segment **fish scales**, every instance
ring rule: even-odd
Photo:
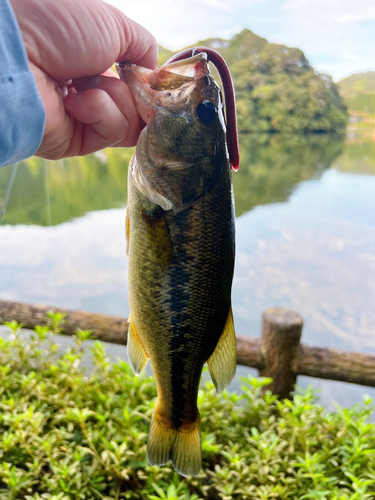
[[[129,267],[129,287],[130,323],[128,343],[129,358],[135,371],[139,373],[150,358],[157,385],[158,397],[151,422],[147,451],[150,463],[162,465],[171,459],[176,470],[185,475],[198,473],[201,465],[199,414],[197,406],[197,395],[203,366],[207,362],[211,376],[218,390],[222,390],[233,376],[236,364],[235,341],[231,304],[231,292],[234,264],[235,241],[233,190],[224,129],[218,116],[212,125],[197,122],[196,106],[208,95],[220,114],[220,92],[208,73],[207,63],[202,62],[203,76],[192,78],[179,89],[173,75],[163,70],[162,76],[172,88],[171,92],[147,94],[155,109],[137,144],[137,150],[129,166],[127,228]],[[124,78],[132,89],[145,75],[134,73]],[[158,88],[164,83],[158,81],[158,75],[153,73],[150,78]],[[192,58],[198,70],[203,58]],[[159,105],[158,95],[168,103],[164,106]]]
[[[184,416],[192,405],[196,406],[196,395],[203,365],[212,353],[223,330],[230,306],[231,278],[233,273],[234,235],[232,204],[228,196],[228,187],[222,182],[194,205],[176,215],[168,213],[158,214],[159,220],[155,222],[143,217],[144,206],[151,214],[158,207],[148,205],[148,200],[139,192],[130,177],[129,181],[131,233],[137,231],[137,238],[131,238],[129,251],[133,255],[132,266],[129,270],[129,279],[132,284],[129,296],[131,314],[141,318],[142,324],[136,325],[136,329],[149,356],[158,382],[159,396],[165,400],[168,394],[169,404],[168,417],[177,428],[190,418]],[[162,225],[162,231],[153,232],[155,237],[150,236],[150,226],[154,224]],[[164,379],[159,375],[165,372],[166,359],[169,366],[169,376]],[[141,332],[153,331],[152,341]],[[170,248],[165,248],[165,240],[159,237],[170,238]],[[192,421],[196,420],[195,407]],[[230,237],[222,238],[223,233]]]

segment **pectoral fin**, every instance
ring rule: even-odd
[[[235,375],[237,362],[236,353],[236,343],[233,318],[232,309],[230,308],[225,326],[222,334],[214,351],[207,361],[208,368],[213,382],[216,388],[217,392],[222,392],[229,384]]]
[[[134,325],[129,316],[129,324],[127,346],[127,351],[131,367],[136,375],[138,375],[142,372],[145,367],[147,363],[149,358],[146,353],[140,341]]]

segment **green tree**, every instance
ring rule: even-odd
[[[301,50],[267,42],[267,40],[256,35],[247,28],[229,40],[215,38],[199,41],[196,45],[208,46],[220,52],[229,65],[235,85],[239,130],[245,132],[333,132],[346,127],[347,111],[344,102],[330,76],[316,73]]]

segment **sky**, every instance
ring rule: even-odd
[[[188,45],[209,37],[229,38],[246,27],[271,42],[301,48],[316,71],[329,74],[337,81],[354,73],[375,69],[375,0],[131,0],[106,0],[111,4],[117,7],[129,17],[141,24],[153,34],[161,45],[172,50],[178,50]]]

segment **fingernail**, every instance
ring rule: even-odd
[[[102,80],[103,77],[102,77],[98,75],[94,75],[96,76],[82,77],[84,78],[74,79],[73,81],[73,85],[77,91],[81,91],[86,90],[97,87]]]
[[[56,92],[60,94],[62,97],[63,98],[67,96],[68,94],[68,87],[65,85],[58,85],[56,88]]]
[[[68,94],[64,99],[63,101],[65,106],[72,108],[74,107],[78,107],[81,103],[82,99],[82,95],[78,93],[71,93],[73,94]]]

